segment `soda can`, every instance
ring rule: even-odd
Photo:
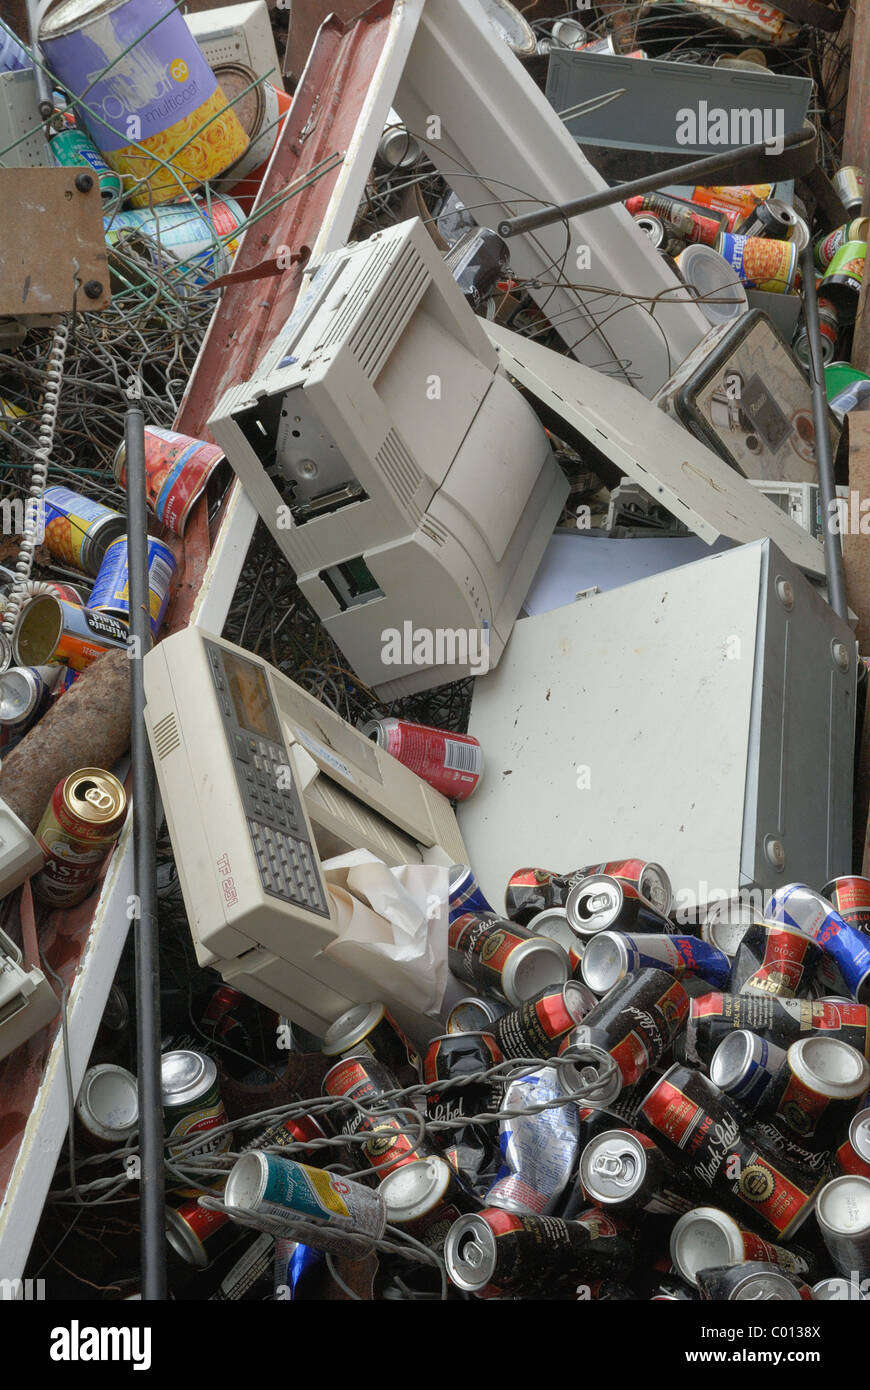
[[[351,1234],[369,1238],[368,1249],[383,1235],[386,1223],[386,1206],[378,1191],[324,1170],[303,1165],[287,1158],[253,1151],[239,1158],[227,1178],[224,1199],[225,1205],[242,1213],[274,1217],[285,1223],[288,1234],[301,1222],[318,1227],[316,1247],[354,1258],[364,1258],[368,1251],[360,1242],[347,1238]]]
[[[790,999],[800,993],[809,994],[815,982],[822,962],[822,952],[803,931],[773,922],[763,922],[749,927],[742,939],[734,959],[730,985],[732,992],[742,994],[767,994]]]
[[[621,1215],[631,1215],[643,1212],[655,1215],[679,1215],[691,1208],[696,1200],[694,1192],[681,1172],[649,1137],[635,1130],[610,1128],[591,1138],[582,1150],[579,1168],[579,1180],[589,1200]]]
[[[788,204],[779,199],[769,198],[758,204],[744,221],[739,224],[738,230],[740,235],[750,238],[758,237],[781,241],[794,238],[800,250],[800,239],[795,237],[803,220]]]
[[[819,270],[824,271],[838,250],[846,243],[852,241],[867,242],[870,237],[870,218],[858,218],[817,239],[814,245],[814,259]]]
[[[80,1136],[84,1138],[85,1147],[93,1151],[107,1151],[124,1145],[137,1132],[139,1115],[136,1077],[123,1067],[106,1063],[89,1068],[84,1077],[75,1104],[75,1113]]]
[[[852,1175],[835,1178],[824,1186],[818,1197],[816,1215],[821,1234],[836,1270],[845,1277],[862,1278],[870,1274],[870,1178]]]
[[[739,995],[728,993],[711,993],[691,1001],[685,1036],[687,1060],[696,1065],[708,1065],[719,1044],[735,1030],[745,1029],[784,1049],[801,1037],[819,1034],[838,1037],[858,1050],[862,1055],[870,1057],[870,1008],[849,1002],[837,1003],[820,1000],[787,999],[769,995]]]
[[[739,1029],[728,1034],[718,1046],[712,1057],[709,1070],[710,1078],[717,1087],[731,1096],[750,1112],[756,1107],[786,1063],[787,1051],[746,1029]]]
[[[870,1086],[870,1063],[856,1049],[833,1037],[813,1037],[797,1041],[789,1047],[784,1065],[762,1100],[763,1109],[770,1111],[773,1124],[794,1131],[800,1141],[819,1147],[851,1118],[856,1104]]]
[[[862,1109],[852,1117],[846,1141],[836,1151],[834,1157],[834,1166],[840,1174],[864,1176],[870,1179],[870,1109]]]
[[[848,925],[870,936],[870,878],[854,875],[836,878],[825,885],[820,892],[820,896],[830,903]]]
[[[723,899],[708,906],[700,929],[702,940],[708,942],[729,957],[733,958],[748,928],[760,920],[754,908],[749,904],[731,899]]]
[[[102,561],[88,603],[89,611],[105,613],[128,624],[130,610],[128,542],[124,535],[109,544]],[[170,548],[150,535],[147,539],[150,624],[153,636],[157,637],[164,619],[169,600],[169,589],[176,567],[175,558]]]
[[[567,955],[557,943],[545,937],[534,936],[526,929],[502,918],[484,917],[475,913],[465,913],[450,924],[448,930],[448,964],[453,974],[470,984],[500,994],[517,1008],[547,988],[567,981],[571,972]]]
[[[670,1239],[670,1252],[674,1267],[687,1283],[698,1285],[698,1275],[703,1270],[741,1265],[747,1262],[765,1262],[791,1274],[809,1278],[813,1271],[813,1257],[809,1252],[789,1250],[769,1242],[749,1230],[727,1213],[714,1207],[698,1206],[682,1215],[673,1228]]]
[[[554,1217],[511,1212],[498,1208],[486,1208],[481,1212],[464,1215],[449,1229],[443,1255],[448,1275],[454,1286],[481,1299],[497,1299],[525,1294],[539,1296],[572,1288],[582,1279],[611,1276],[622,1277],[632,1268],[633,1254],[630,1243],[623,1237],[601,1229],[596,1231],[579,1221],[565,1221]]]
[[[490,1025],[510,1012],[510,1007],[506,1002],[491,998],[487,999],[470,996],[457,1002],[448,1015],[446,1022],[447,1031],[451,1034],[470,1032],[491,1031]]]
[[[396,1226],[428,1247],[441,1253],[451,1227],[463,1214],[479,1209],[480,1203],[464,1188],[451,1164],[445,1158],[436,1156],[412,1161],[386,1175],[381,1182],[378,1190],[385,1204],[387,1224]]]
[[[35,724],[48,705],[52,694],[62,674],[62,667],[56,666],[12,667],[0,675],[0,724],[10,726],[18,731],[24,732]]]
[[[58,781],[35,832],[37,840],[45,856],[44,864],[33,880],[33,890],[41,900],[56,906],[69,907],[84,900],[89,894],[100,875],[107,856],[119,837],[126,817],[127,801],[124,787],[111,773],[99,768],[84,768]]]
[[[723,227],[723,218],[719,215],[713,216],[705,215],[698,206],[694,208],[678,199],[662,193],[648,193],[628,198],[625,203],[627,210],[634,216],[645,213],[654,215],[664,223],[685,242],[704,244],[714,248]]]
[[[46,489],[44,496],[44,542],[55,559],[75,567],[92,576],[96,575],[108,544],[126,532],[126,519],[116,511],[65,487],[53,486]]]
[[[505,1058],[493,1035],[487,1032],[462,1032],[446,1034],[430,1040],[422,1066],[423,1081],[428,1087],[440,1082],[444,1084],[426,1093],[426,1113],[431,1121],[453,1120],[469,1122],[479,1113],[498,1110],[504,1089],[503,1080],[494,1081],[485,1077],[473,1083],[456,1084],[458,1080],[497,1067]]]
[[[675,1063],[655,1085],[639,1107],[638,1124],[678,1162],[688,1169],[688,1175],[712,1191],[726,1209],[749,1219],[775,1240],[787,1241],[811,1213],[822,1178],[775,1150],[730,1098],[697,1070]]]
[[[584,944],[571,929],[568,923],[566,909],[553,907],[540,912],[528,920],[526,929],[534,935],[545,937],[558,943],[565,952],[568,957],[572,978],[579,978],[583,954],[585,948]]]
[[[135,207],[168,201],[220,175],[245,152],[250,142],[181,13],[169,0],[75,0],[55,6],[39,22],[39,43],[46,60],[62,87],[75,98],[85,98],[84,120],[96,144],[124,180],[125,189]]]
[[[78,671],[84,670],[99,656],[114,647],[128,648],[128,625],[109,615],[63,601],[46,594],[33,599],[20,613],[13,640],[13,653],[19,666],[41,666],[56,662],[63,663]]]
[[[213,483],[215,493],[222,475],[229,481],[225,454],[217,445],[166,429],[147,425],[145,432],[146,501],[152,512],[165,527],[179,537],[183,536],[192,509],[203,493]],[[122,441],[116,452],[114,460],[114,476],[120,487],[126,485],[126,444]]]
[[[529,1002],[495,1020],[491,1030],[504,1056],[508,1058],[545,1058],[555,1056],[566,1036],[574,1030],[597,1003],[594,996],[582,983],[569,980],[563,986],[544,991],[537,999]]]
[[[198,1269],[204,1269],[237,1238],[238,1230],[227,1214],[202,1207],[194,1200],[187,1200],[178,1208],[166,1207],[166,1237],[171,1248],[186,1263]]]
[[[216,1065],[213,1059],[192,1049],[179,1049],[166,1052],[161,1056],[161,1087],[165,1141],[169,1158],[181,1163],[227,1152],[232,1145],[232,1133],[228,1131],[212,1135],[211,1131],[223,1129],[229,1122],[221,1096]],[[182,1196],[196,1196],[200,1188],[180,1189]],[[202,1143],[187,1148],[190,1139],[202,1135]]]
[[[853,998],[859,1003],[870,1003],[870,943],[838,914],[823,897],[804,885],[794,884],[777,891],[771,899],[768,910],[772,920],[781,921],[808,935],[831,956],[838,967]]]
[[[449,799],[460,801],[467,799],[476,789],[483,771],[483,754],[478,740],[468,735],[448,732],[401,719],[391,718],[370,721],[362,727],[362,733],[371,739]]]
[[[825,270],[820,283],[820,292],[836,306],[841,323],[846,327],[855,321],[864,272],[867,249],[867,241],[844,242],[837,250]]]
[[[596,874],[587,876],[572,887],[565,901],[567,920],[572,930],[582,938],[588,938],[603,930],[634,931],[642,933],[669,933],[674,929],[668,918],[650,902],[641,895],[634,884],[611,875]]]
[[[375,1171],[380,1180],[410,1162],[436,1155],[436,1148],[427,1136],[421,1115],[414,1109],[398,1109],[387,1114],[378,1113],[362,1116],[357,1113],[348,1119],[343,1130],[346,1135],[370,1135],[361,1146],[363,1156]]]
[[[112,250],[122,251],[126,243],[140,244],[155,265],[173,269],[173,288],[176,293],[194,293],[229,271],[239,244],[244,214],[240,206],[230,197],[208,199],[186,199],[179,205],[116,211],[103,219],[107,246]],[[146,456],[150,452],[146,429]],[[149,496],[154,490],[153,485],[148,485]]]
[[[703,1301],[792,1301],[813,1300],[812,1289],[798,1277],[791,1276],[765,1261],[748,1261],[742,1264],[700,1270],[697,1276],[697,1284]]]
[[[499,1144],[502,1160],[496,1179],[485,1195],[485,1205],[519,1213],[548,1214],[557,1207],[575,1168],[579,1143],[579,1122],[576,1105],[552,1104],[537,1113],[504,1114],[499,1124]],[[548,1102],[558,1102],[565,1093],[559,1072],[554,1067],[546,1067],[534,1073],[517,1073],[506,1083],[502,1112],[523,1112]]]
[[[646,235],[655,249],[660,249],[665,245],[667,238],[665,223],[657,216],[651,213],[641,212],[633,214],[633,219],[638,228]]]
[[[475,912],[482,915],[498,915],[487,901],[469,866],[458,864],[450,866],[449,875],[449,922],[467,912]]]
[[[122,192],[122,181],[117,172],[111,168],[88,134],[74,125],[65,127],[49,136],[49,146],[52,157],[58,166],[69,167],[86,166],[97,177],[101,198],[105,204],[120,200]]]
[[[834,361],[840,330],[839,315],[835,305],[828,299],[822,297],[818,299],[819,341],[822,353],[823,365],[828,365]],[[792,344],[792,350],[804,368],[809,367],[811,359],[808,330],[803,323],[798,329]]]
[[[682,1028],[689,1014],[689,998],[680,982],[662,970],[645,967],[633,974],[625,977],[585,1016],[582,1023],[568,1034],[559,1048],[559,1058],[572,1061],[579,1084],[593,1084],[594,1074],[604,1072],[604,1078],[598,1085],[595,1100],[604,1106],[617,1098],[624,1087],[632,1086],[659,1061]]]
[[[419,1057],[415,1047],[383,1004],[373,1003],[354,1005],[331,1024],[323,1036],[322,1051],[328,1057],[333,1057],[368,1054],[383,1063],[396,1080],[396,1085],[411,1086],[419,1082]]]
[[[798,264],[798,253],[796,245],[790,241],[776,241],[760,237],[747,237],[726,232],[721,234],[716,248],[725,260],[735,271],[745,286],[768,292],[789,293],[793,290]]]
[[[700,976],[714,986],[726,985],[731,973],[731,963],[728,957],[715,947],[693,936],[661,935],[632,935],[604,930],[587,943],[581,966],[582,979],[598,995],[606,994],[622,978],[646,966],[662,970],[678,978],[691,973]]]
[[[835,173],[832,181],[835,190],[849,213],[860,213],[863,205],[864,187],[864,173],[858,166],[843,166]]]

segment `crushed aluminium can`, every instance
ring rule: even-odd
[[[853,999],[860,1003],[870,1003],[870,941],[844,920],[821,895],[804,885],[792,884],[776,892],[770,900],[768,912],[771,919],[782,922],[804,933],[831,956],[841,972]]]
[[[502,1162],[494,1182],[485,1195],[485,1205],[514,1212],[545,1214],[555,1211],[576,1166],[579,1138],[579,1123],[576,1106],[572,1104],[552,1104],[540,1111],[528,1111],[532,1107],[557,1101],[565,1095],[559,1072],[551,1067],[530,1073],[518,1073],[507,1082],[501,1111],[530,1112],[503,1116],[499,1123],[499,1140]]]
[[[89,895],[100,875],[107,856],[119,838],[126,817],[127,801],[124,786],[110,773],[100,768],[84,768],[58,781],[35,833],[45,857],[44,864],[33,880],[33,891],[43,901],[59,907],[69,907],[81,902]]]
[[[243,1212],[273,1217],[285,1222],[288,1235],[300,1221],[318,1228],[316,1238],[307,1235],[306,1240],[320,1249],[359,1258],[368,1253],[365,1244],[349,1239],[349,1235],[367,1237],[369,1250],[383,1234],[386,1223],[386,1206],[378,1191],[324,1170],[310,1167],[279,1156],[257,1152],[241,1156],[228,1175],[224,1196],[225,1205]]]
[[[565,908],[569,926],[582,938],[588,938],[603,930],[634,931],[641,933],[669,933],[674,930],[673,925],[665,915],[639,893],[634,884],[611,875],[596,874],[587,876],[572,887],[565,901]]]
[[[450,922],[467,912],[475,912],[482,915],[498,916],[485,897],[469,865],[455,864],[449,869],[448,897]]]
[[[824,886],[820,893],[849,925],[870,936],[870,878],[854,875],[835,878]]]
[[[625,858],[581,867],[563,875],[539,868],[521,868],[512,874],[505,891],[505,915],[525,926],[530,918],[545,909],[565,908],[569,892],[588,877],[603,874],[630,885],[660,912],[666,914],[670,909],[672,901],[672,890],[669,877],[661,865],[635,858]]]
[[[763,922],[749,927],[741,940],[734,959],[730,987],[735,994],[766,994],[788,998],[809,993],[815,983],[822,961],[822,952],[803,931],[771,922]]]
[[[493,1035],[488,1032],[460,1032],[443,1035],[430,1040],[423,1062],[422,1073],[424,1083],[437,1088],[427,1091],[425,1101],[428,1120],[439,1121],[453,1120],[470,1123],[476,1115],[485,1112],[497,1111],[502,1100],[503,1081],[483,1077],[474,1082],[461,1080],[497,1067],[505,1058]]]

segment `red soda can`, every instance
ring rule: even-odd
[[[448,732],[396,718],[369,721],[361,731],[446,797],[453,800],[465,800],[473,793],[479,783],[483,768],[482,748],[472,736]]]
[[[834,1160],[836,1167],[840,1173],[870,1178],[870,1109],[865,1108],[852,1117],[847,1140],[835,1151]]]
[[[863,933],[870,935],[870,878],[853,875],[836,878],[825,885],[821,891],[821,896],[829,902],[846,922]]]

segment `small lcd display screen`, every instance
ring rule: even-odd
[[[263,670],[257,665],[223,651],[223,663],[239,725],[248,732],[279,744],[283,742],[281,730],[277,720],[269,688]]]

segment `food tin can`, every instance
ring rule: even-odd
[[[587,1142],[580,1156],[579,1180],[589,1200],[621,1215],[644,1212],[655,1215],[678,1216],[693,1207],[695,1198],[692,1188],[680,1171],[649,1137],[634,1129],[611,1129],[599,1133]]]
[[[40,595],[27,604],[20,614],[13,641],[13,651],[17,664],[23,666],[41,666],[56,662],[64,663],[77,671],[83,670],[112,647],[128,648],[129,638],[127,624],[106,614],[60,600],[50,595]]]
[[[229,271],[239,244],[244,213],[236,201],[225,196],[218,198],[185,200],[182,204],[115,212],[104,219],[107,246],[121,250],[128,241],[141,241],[155,265],[168,265],[174,270],[173,289],[178,293],[195,292]]]
[[[634,930],[640,933],[670,933],[674,927],[667,917],[640,893],[634,884],[611,875],[595,874],[585,877],[572,887],[565,901],[567,919],[571,929],[582,938],[588,938],[603,930],[611,928],[618,931]]]
[[[570,967],[567,955],[557,943],[547,938],[533,936],[528,930],[502,918],[484,917],[475,913],[466,913],[450,924],[448,930],[448,963],[454,975],[471,984],[500,994],[517,1008],[549,987],[564,983],[570,977]]]
[[[628,1241],[606,1224],[595,1229],[576,1220],[571,1222],[550,1216],[510,1212],[497,1208],[485,1208],[482,1212],[463,1215],[449,1230],[444,1247],[444,1260],[450,1280],[456,1287],[481,1299],[498,1299],[524,1293],[538,1296],[572,1288],[581,1280],[612,1275],[620,1277],[630,1270],[634,1254]]]
[[[772,922],[764,922],[749,927],[742,939],[734,959],[730,987],[733,992],[741,994],[761,993],[790,998],[799,994],[808,994],[816,980],[822,961],[822,952],[804,932]]]
[[[470,1078],[489,1071],[504,1061],[504,1056],[492,1032],[474,1032],[449,1033],[431,1040],[426,1051],[422,1068],[423,1081],[429,1087],[425,1099],[427,1117],[435,1122],[452,1120],[470,1122],[481,1112],[498,1111],[505,1083],[483,1075],[473,1082]]]
[[[467,912],[497,915],[485,897],[469,865],[455,864],[450,867],[448,892],[449,908],[449,922]]]
[[[136,1077],[123,1067],[111,1064],[103,1064],[90,1068],[85,1074],[75,1103],[75,1113],[80,1132],[87,1147],[96,1151],[112,1149],[123,1145],[136,1133],[138,1126],[138,1098]]]
[[[839,969],[852,996],[859,1003],[870,1003],[870,944],[864,936],[842,918],[823,897],[805,885],[791,884],[776,892],[771,899],[768,910],[771,919],[782,922],[806,934],[831,957]]]
[[[604,995],[622,978],[646,966],[663,970],[677,978],[690,974],[700,976],[714,986],[726,985],[731,973],[731,962],[723,952],[696,937],[671,935],[630,935],[618,932],[604,931],[591,938],[586,946],[581,967],[582,979],[597,995]]]
[[[147,425],[145,432],[146,501],[152,512],[164,526],[178,536],[183,536],[191,510],[210,483],[218,485],[227,470],[225,454],[217,445],[169,430]],[[123,440],[114,457],[114,476],[120,487],[126,484],[126,447]]]
[[[870,1178],[850,1175],[836,1178],[824,1186],[818,1197],[816,1215],[823,1239],[836,1269],[842,1276],[862,1279],[870,1273]]]
[[[40,20],[39,42],[47,62],[63,86],[73,97],[82,99],[82,117],[96,143],[114,169],[124,177],[125,191],[135,207],[168,201],[220,174],[246,151],[248,139],[178,8],[169,0],[61,0]]]
[[[126,536],[121,536],[107,547],[88,602],[89,611],[105,613],[128,624],[130,609],[128,542]],[[170,548],[150,535],[147,540],[150,624],[153,636],[157,638],[164,619],[169,600],[170,585],[176,568],[175,558]]]
[[[710,1078],[719,1089],[730,1095],[748,1110],[755,1108],[785,1065],[787,1056],[786,1050],[745,1029],[737,1029],[723,1038],[713,1055],[709,1069]]]
[[[812,1289],[798,1276],[791,1276],[767,1261],[748,1261],[742,1264],[708,1268],[698,1272],[697,1283],[702,1299],[708,1301],[794,1301],[813,1300]]]
[[[674,1267],[688,1283],[697,1285],[699,1272],[706,1269],[741,1265],[747,1262],[762,1261],[778,1267],[787,1273],[805,1276],[813,1274],[812,1257],[809,1252],[788,1250],[762,1239],[725,1212],[713,1207],[697,1206],[680,1217],[673,1228],[670,1239],[670,1252]]]
[[[864,192],[864,173],[858,166],[844,166],[835,173],[832,181],[835,190],[849,213],[860,213],[862,208]]]
[[[355,1005],[339,1017],[327,1030],[323,1037],[322,1052],[328,1057],[369,1054],[382,1062],[402,1086],[411,1086],[419,1081],[419,1056],[415,1047],[382,1003]]]
[[[288,1233],[301,1222],[318,1226],[318,1246],[352,1258],[363,1258],[383,1234],[386,1223],[386,1206],[379,1192],[324,1170],[303,1165],[282,1157],[256,1152],[241,1156],[229,1174],[224,1195],[225,1204],[242,1212],[274,1217],[285,1223]],[[348,1239],[349,1235],[368,1237],[364,1242]]]
[[[845,921],[854,928],[870,936],[870,878],[853,875],[836,878],[825,885],[820,892],[821,897],[828,901]]]
[[[227,1125],[228,1119],[220,1091],[216,1062],[206,1055],[190,1049],[180,1049],[164,1053],[161,1058],[161,1083],[165,1139],[168,1155],[182,1165],[185,1161],[228,1152],[232,1143],[232,1133],[228,1131],[210,1136],[211,1132]],[[199,1188],[181,1189],[181,1195],[196,1196]],[[201,1142],[189,1148],[190,1139],[201,1137]]]
[[[99,768],[85,768],[75,772],[58,782],[34,834],[45,856],[45,862],[33,881],[33,891],[44,901],[56,906],[68,907],[84,900],[93,889],[107,856],[119,837],[125,820],[127,805],[126,793],[122,785],[111,773]]]
[[[797,246],[792,241],[776,241],[760,237],[749,237],[723,232],[716,248],[726,261],[735,271],[745,286],[768,292],[790,293],[794,286],[798,264]]]
[[[532,1073],[518,1072],[507,1081],[501,1109],[505,1113],[499,1122],[499,1144],[501,1163],[496,1179],[485,1195],[485,1205],[523,1213],[548,1214],[557,1208],[576,1166],[579,1141],[579,1117],[574,1103],[557,1104],[566,1095],[559,1072],[553,1067],[546,1067]],[[535,1111],[542,1104],[548,1108]]]
[[[457,801],[467,799],[477,787],[483,770],[483,754],[479,742],[471,736],[447,732],[401,719],[391,718],[370,721],[362,727],[362,732],[446,797]]]
[[[70,167],[86,166],[97,177],[101,198],[105,204],[121,199],[122,183],[119,174],[111,168],[88,134],[74,125],[65,125],[62,129],[52,134],[49,139],[49,149],[57,166]]]
[[[126,520],[121,514],[99,503],[61,486],[53,486],[46,489],[44,496],[44,541],[54,558],[79,569],[92,576],[96,576],[107,545],[126,531]]]
[[[858,301],[863,280],[867,247],[867,241],[844,242],[834,254],[823,274],[819,291],[835,305],[841,322],[846,326],[854,323],[857,313]]]
[[[504,1056],[510,1058],[544,1058],[556,1055],[565,1037],[578,1026],[597,1003],[594,995],[580,982],[568,980],[564,985],[544,992],[539,997],[500,1017],[493,1024],[491,1030]]]

